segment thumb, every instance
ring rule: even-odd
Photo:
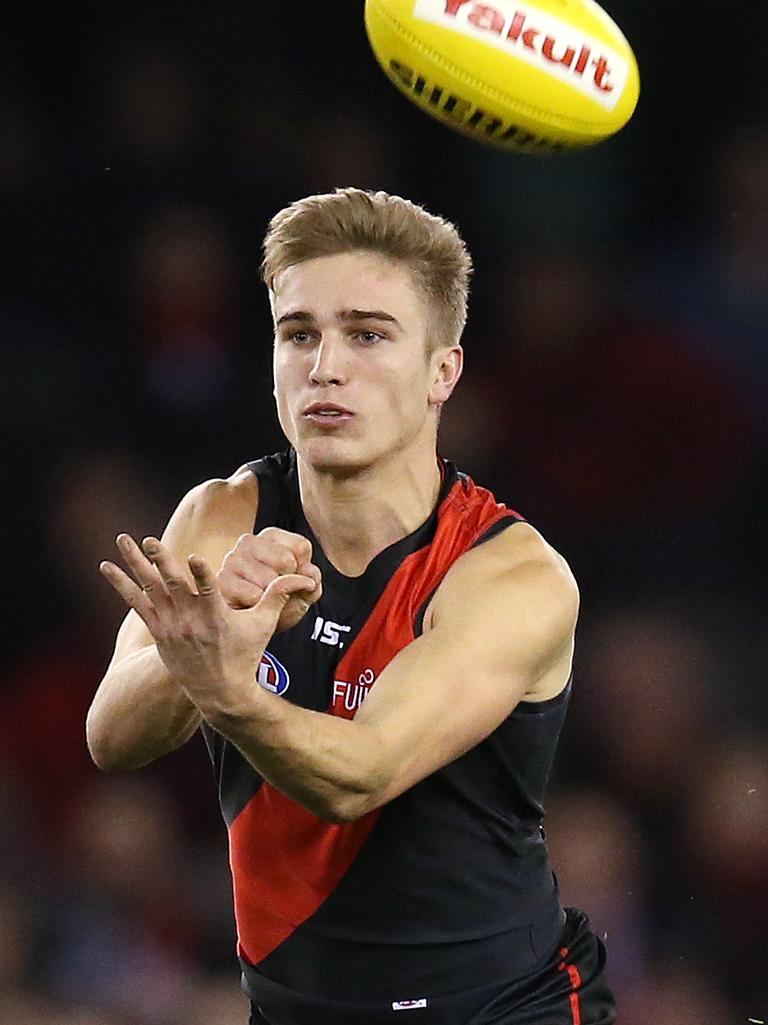
[[[297,592],[314,590],[315,582],[311,577],[298,574],[286,574],[276,577],[266,588],[259,601],[253,608],[254,612],[258,611],[262,620],[266,616],[269,622],[273,619],[275,627],[282,611],[290,597]]]

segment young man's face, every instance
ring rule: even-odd
[[[278,415],[286,437],[310,464],[320,470],[358,470],[392,453],[406,450],[421,441],[434,443],[436,407],[448,397],[461,371],[461,348],[448,345],[427,356],[428,308],[405,266],[370,252],[354,252],[315,258],[288,268],[276,277],[272,302],[275,325],[274,376]]]

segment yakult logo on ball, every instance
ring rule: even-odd
[[[581,32],[573,26],[532,5],[499,0],[494,4],[479,3],[475,0],[416,0],[413,13],[416,18],[456,31],[512,55],[568,84],[609,110],[613,109],[621,96],[627,80],[629,68],[627,60],[601,42]]]

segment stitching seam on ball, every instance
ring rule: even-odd
[[[590,121],[573,118],[567,121],[562,117],[525,103],[494,87],[488,85],[445,58],[438,52],[428,47],[393,15],[374,0],[368,1],[411,45],[433,61],[437,65],[452,73],[460,80],[492,98],[496,98],[518,109],[521,113],[537,117],[545,123],[554,127],[598,130],[602,139],[605,135],[605,122]]]

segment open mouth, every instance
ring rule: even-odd
[[[305,418],[310,420],[315,423],[326,425],[334,425],[349,421],[354,414],[348,410],[331,404],[329,405],[315,404],[307,409],[304,414]]]

